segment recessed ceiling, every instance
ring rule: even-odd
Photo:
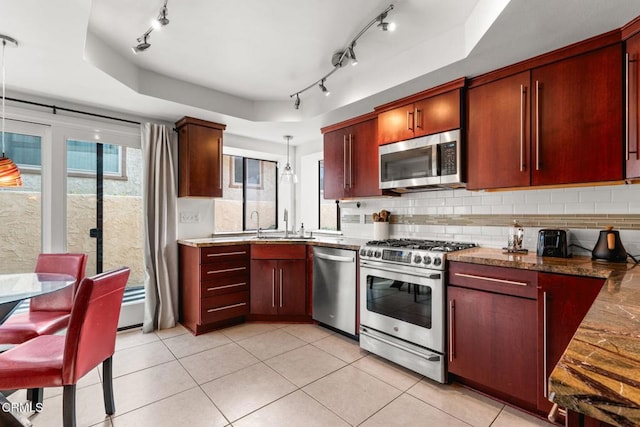
[[[316,81],[331,69],[331,55],[348,43],[358,31],[391,3],[387,0],[305,0],[168,0],[170,25],[150,35],[151,48],[135,56],[130,50],[161,8],[163,0],[128,1],[124,0],[68,0],[64,2],[45,2],[34,0],[3,0],[0,15],[0,32],[17,39],[21,47],[7,51],[7,80],[8,90],[160,120],[174,121],[185,114],[226,123],[228,134],[282,143],[282,134],[294,134],[294,144],[320,140],[319,127],[370,111],[376,105],[466,75],[482,73],[621,26],[640,14],[640,2],[634,0],[607,2],[599,0],[455,0],[396,0],[387,20],[397,23],[397,32],[381,32],[374,26],[361,37],[356,47],[359,65],[338,70],[326,83],[333,95],[324,98],[316,87],[303,94],[301,110],[295,110],[290,95]]]

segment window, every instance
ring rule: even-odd
[[[251,217],[254,211],[258,213],[260,229],[277,229],[277,162],[239,156],[223,155],[223,197],[215,200],[215,232],[228,232],[254,230],[258,227],[258,221],[255,214]]]
[[[319,164],[319,228],[325,230],[340,231],[340,223],[339,221],[340,217],[339,212],[340,210],[338,200],[326,200],[324,197],[324,161],[320,159]]]
[[[39,171],[42,165],[41,149],[39,139],[31,135],[11,134],[7,133],[7,154],[22,170],[34,172]],[[68,140],[67,145],[67,168],[72,176],[94,176],[96,171],[96,156],[95,143],[75,140]],[[103,164],[105,177],[120,177],[127,176],[123,173],[124,169],[125,153],[120,146],[111,144],[103,144]]]

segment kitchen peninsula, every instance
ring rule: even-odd
[[[558,258],[543,258],[532,255],[518,255],[504,254],[498,249],[474,248],[451,255],[449,259],[453,261],[490,266],[513,268],[546,273],[599,278],[604,279],[604,284],[560,359],[555,368],[551,366],[548,387],[549,397],[560,406],[568,409],[571,422],[572,411],[589,416],[613,425],[630,426],[640,425],[640,309],[640,271],[636,265],[594,262],[588,257]]]

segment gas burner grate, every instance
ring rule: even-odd
[[[387,247],[411,249],[428,250],[438,252],[452,252],[478,246],[473,243],[459,242],[455,242],[432,240],[408,239],[390,239],[386,240],[368,241],[367,246]]]

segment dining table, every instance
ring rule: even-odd
[[[8,274],[0,274],[0,324],[5,322],[24,300],[58,291],[72,285],[76,280],[74,276],[54,273],[10,273]],[[28,427],[32,425],[28,418],[21,414],[28,404],[10,402],[5,395],[6,391],[0,391],[0,427]]]

